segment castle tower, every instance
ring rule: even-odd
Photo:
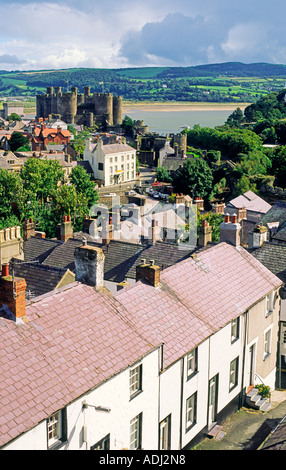
[[[123,103],[123,101],[122,96],[114,96],[113,99],[113,123],[114,125],[118,125],[122,124]]]

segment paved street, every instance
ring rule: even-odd
[[[257,450],[269,434],[286,414],[286,391],[273,391],[271,398],[272,408],[266,413],[242,407],[243,408],[236,413],[223,424],[223,432],[225,433],[221,440],[207,438],[195,448],[198,450]]]

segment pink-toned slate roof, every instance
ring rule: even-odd
[[[164,343],[164,367],[168,366],[199,344],[209,336],[223,327],[273,290],[281,285],[281,281],[261,264],[242,247],[234,247],[226,243],[221,243],[212,247],[198,252],[196,260],[191,257],[164,270],[160,274],[161,287],[155,288],[144,282],[138,282],[134,287],[121,291],[116,297],[127,311],[128,318],[135,323],[145,336]]]
[[[123,319],[116,302],[109,294],[96,292],[93,288],[79,283],[76,283],[36,299],[27,306],[28,323],[19,325],[10,320],[0,318],[0,334],[1,338],[0,357],[0,447],[22,433],[33,427],[53,413],[86,392],[134,362],[152,350],[153,346],[140,335],[136,333],[134,328],[128,321]]]

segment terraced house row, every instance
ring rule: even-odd
[[[8,264],[2,264],[2,274],[0,280],[0,329],[1,333],[0,360],[0,447],[5,450],[26,449],[33,450],[56,449],[76,450],[105,449],[143,449],[147,450],[192,448],[202,437],[211,433],[232,412],[242,406],[252,386],[262,382],[275,389],[281,281],[232,238],[232,244],[226,240],[195,250],[171,266],[161,270],[154,259],[142,259],[136,266],[136,282],[120,290],[114,295],[104,286],[104,264],[108,255],[101,247],[83,242],[74,248],[75,281],[29,300],[26,294],[26,281],[9,270]]]

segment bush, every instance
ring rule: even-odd
[[[270,398],[271,394],[270,389],[270,387],[263,384],[256,384],[255,387],[256,389],[257,387],[258,391],[262,398]]]

